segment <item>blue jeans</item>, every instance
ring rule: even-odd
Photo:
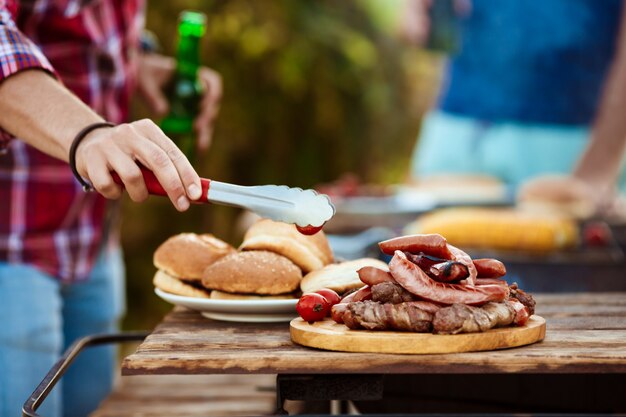
[[[19,416],[23,404],[64,350],[76,339],[91,334],[117,331],[117,325],[125,310],[124,297],[124,272],[120,249],[107,249],[102,251],[92,271],[88,281],[69,285],[61,284],[53,278],[30,266],[0,262],[0,417]],[[116,349],[110,346],[89,349],[82,353],[44,403],[39,413],[47,417],[76,416],[86,417],[109,392],[113,381],[113,374],[116,363]]]

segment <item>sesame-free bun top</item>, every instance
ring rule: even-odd
[[[370,266],[389,271],[388,266],[385,262],[372,258],[362,258],[359,259],[328,265],[321,269],[308,273],[303,279],[300,284],[300,288],[303,293],[314,292],[320,289],[325,288],[331,289],[340,294],[344,293],[350,290],[361,288],[365,285],[360,279],[357,271],[363,267]]]
[[[161,244],[154,253],[153,262],[157,268],[163,270],[172,276],[190,281],[201,281],[204,270],[210,265],[227,254],[235,252],[235,249],[230,245],[216,238],[210,234],[205,234],[183,233],[171,237]]]
[[[206,268],[201,284],[208,289],[231,293],[248,294],[273,295],[291,293],[297,289],[302,278],[301,270],[287,258],[272,252],[264,251],[250,251],[246,252],[237,252],[227,255]]]
[[[274,252],[287,258],[297,265],[306,273],[318,269],[332,262],[333,256],[327,239],[323,230],[313,235],[304,235],[297,231],[295,225],[278,222],[267,219],[262,219],[250,226],[239,249],[246,251],[253,250],[264,250]]]

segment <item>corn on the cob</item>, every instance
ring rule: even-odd
[[[529,213],[511,209],[465,208],[452,208],[440,210],[424,215],[405,229],[408,234],[421,233],[438,233],[445,237],[449,243],[460,247],[531,251],[539,251],[544,252],[568,248],[576,245],[578,241],[578,228],[576,222],[566,217],[542,213]]]

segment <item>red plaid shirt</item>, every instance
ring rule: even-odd
[[[143,0],[0,0],[0,81],[20,71],[31,68],[37,68],[53,73],[82,100],[107,120],[117,123],[127,120],[129,98],[132,85],[132,57],[139,43],[139,35],[143,22]],[[66,283],[87,278],[102,242],[106,211],[106,200],[95,193],[85,193],[74,178],[67,164],[41,153],[18,139],[13,139],[0,128],[0,205],[0,262],[31,264]]]

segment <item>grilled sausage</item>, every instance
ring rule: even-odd
[[[393,255],[395,251],[399,250],[405,252],[409,252],[415,254],[421,253],[449,260],[453,258],[448,247],[446,239],[440,235],[436,234],[417,234],[399,237],[380,242],[379,246],[382,252],[389,255]]]

